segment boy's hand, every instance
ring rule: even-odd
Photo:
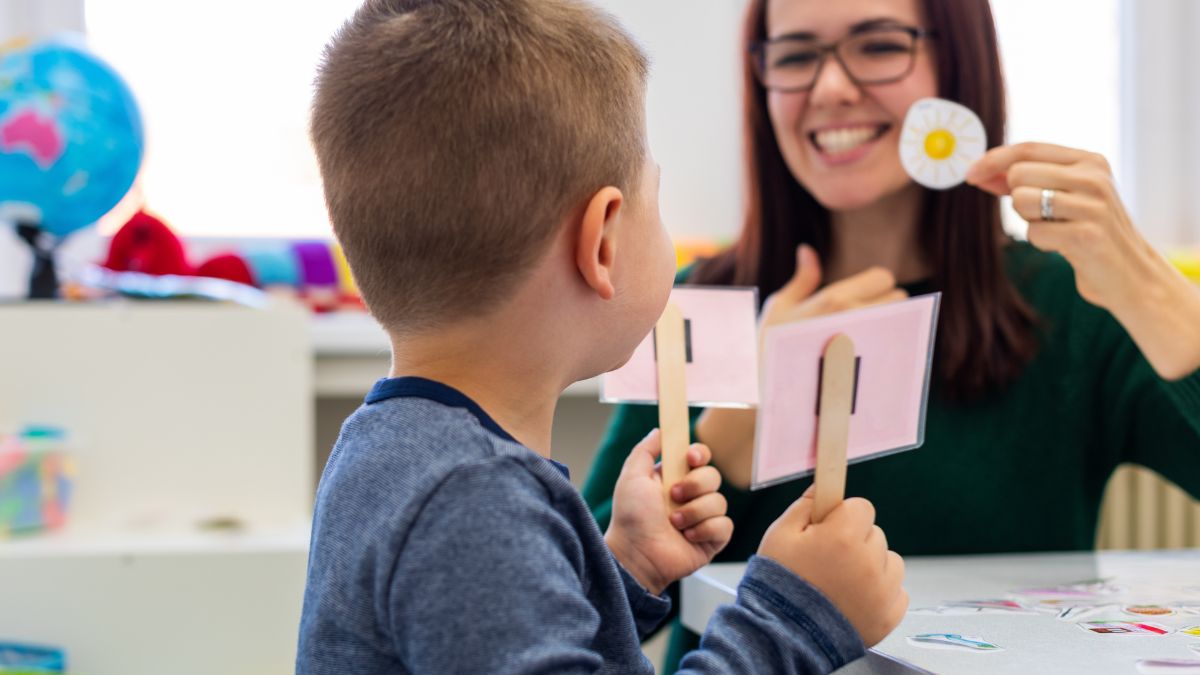
[[[790,506],[768,529],[760,543],[759,554],[777,561],[817,588],[844,614],[859,633],[865,645],[871,647],[881,641],[901,621],[908,605],[908,595],[901,585],[904,574],[904,563],[899,555],[888,549],[885,534],[874,522],[875,510],[871,503],[861,498],[848,499],[836,508],[820,523],[811,523],[813,501],[811,489]]]
[[[632,450],[623,467],[614,491],[612,519],[605,538],[614,558],[652,594],[660,594],[669,584],[690,574],[709,562],[730,540],[734,524],[726,515],[726,500],[717,490],[721,481],[720,473],[708,464],[711,454],[706,446],[693,443],[686,453],[690,472],[672,488],[671,498],[677,505],[669,515],[664,501],[661,470],[655,466],[661,451],[661,435],[657,428]]]

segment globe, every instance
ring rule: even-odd
[[[144,150],[143,125],[134,97],[117,73],[73,38],[65,36],[0,53],[0,212],[19,213],[42,231],[60,238],[96,222],[117,204],[130,189],[139,170]]]

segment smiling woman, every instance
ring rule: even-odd
[[[1165,263],[1141,237],[1117,194],[1109,162],[1095,153],[1041,142],[1005,145],[1006,105],[998,42],[988,0],[752,0],[746,13],[743,93],[748,206],[741,237],[725,251],[680,273],[688,283],[758,285],[763,303],[760,328],[898,300],[912,294],[943,293],[923,448],[856,465],[847,474],[847,494],[869,498],[891,546],[905,556],[1093,548],[1104,487],[1119,463],[1146,465],[1200,496],[1200,477],[1192,468],[1200,450],[1200,293]],[[693,410],[694,439],[710,446],[736,530],[720,560],[744,560],[755,553],[767,526],[803,493],[807,479],[747,493],[755,438],[754,411]],[[931,97],[953,100],[978,116],[991,149],[967,171],[965,185],[934,191],[915,183],[901,164],[902,123],[909,111]],[[616,412],[584,492],[600,522],[608,520],[612,481],[629,448],[655,424],[654,408],[623,406]],[[1019,216],[1029,222],[1029,242],[1014,241],[1003,230],[999,197],[1010,195]],[[953,157],[960,144],[930,127],[919,144],[929,158]],[[1087,117],[1093,110],[1062,101],[1069,116]],[[678,654],[689,642],[677,628],[672,650]]]

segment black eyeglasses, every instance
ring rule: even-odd
[[[807,91],[814,86],[828,55],[832,54],[851,79],[858,85],[882,84],[899,80],[910,74],[914,66],[918,39],[934,37],[934,32],[915,27],[896,25],[874,27],[852,33],[831,44],[821,44],[811,37],[795,36],[784,36],[756,43],[751,47],[757,77],[765,88],[785,92]]]

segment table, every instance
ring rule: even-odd
[[[875,648],[874,653],[838,672],[849,673],[920,672],[985,674],[990,673],[1137,673],[1139,659],[1200,659],[1191,646],[1200,644],[1200,638],[1176,632],[1168,635],[1100,635],[1079,628],[1077,622],[1098,620],[1151,621],[1175,630],[1200,624],[1200,615],[1178,611],[1173,616],[1149,618],[1126,614],[1120,607],[1076,620],[1060,620],[1052,613],[985,613],[966,615],[931,615],[913,611],[955,601],[1005,598],[1018,589],[1041,588],[1110,577],[1119,590],[1104,599],[1122,605],[1188,603],[1200,607],[1200,549],[1169,551],[1122,551],[907,558],[905,586],[911,597],[910,610],[896,630]],[[745,567],[742,563],[710,564],[682,582],[681,617],[685,626],[700,632],[719,603],[731,602]],[[910,644],[906,637],[923,633],[954,633],[980,637],[1001,647],[1003,651],[984,653],[923,648]]]

